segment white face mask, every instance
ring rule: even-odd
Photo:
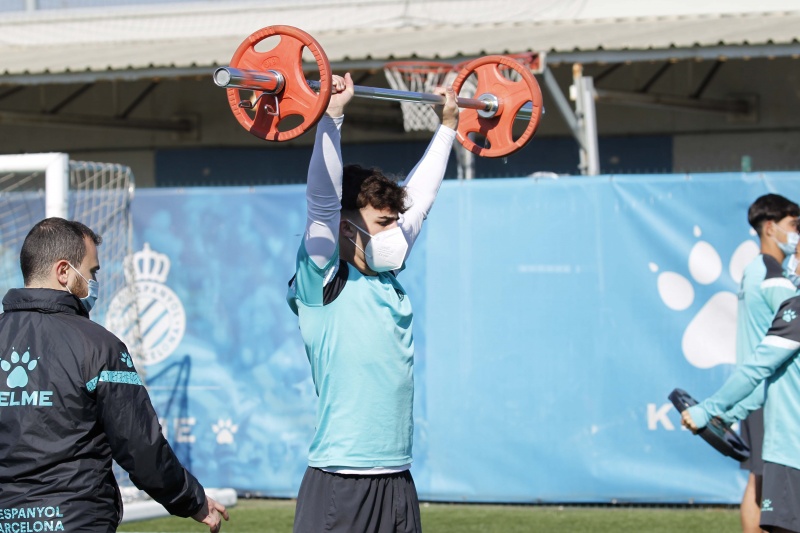
[[[776,224],[774,227],[786,235],[786,243],[783,243],[776,239],[774,240],[784,254],[788,256],[795,254],[797,247],[800,242],[800,234],[796,232],[790,232],[785,230]]]
[[[399,269],[403,265],[408,248],[408,244],[399,226],[379,233],[375,235],[371,235],[365,230],[350,221],[347,221],[355,227],[367,235],[371,237],[365,249],[361,249],[352,239],[351,242],[364,253],[368,267],[376,272],[385,272]]]

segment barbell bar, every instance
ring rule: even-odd
[[[325,112],[332,93],[330,64],[319,43],[307,33],[290,26],[269,26],[251,34],[237,49],[229,67],[220,67],[214,72],[213,81],[219,86],[227,89],[229,105],[239,123],[255,136],[266,140],[283,141],[297,137],[315,125]],[[466,64],[452,83],[457,95],[465,79],[474,73],[477,77],[477,98],[457,98],[457,105],[462,108],[456,137],[466,149],[485,157],[503,157],[522,148],[533,136],[543,113],[541,91],[531,71],[513,59],[503,56],[485,56]],[[354,96],[372,99],[440,105],[445,103],[445,97],[433,94],[360,86],[354,86]],[[305,47],[313,54],[319,73],[319,81],[306,80],[301,57]],[[281,42],[268,52],[257,52],[254,47],[265,38],[279,36]],[[278,127],[282,119],[290,116],[301,116],[302,123],[288,131],[280,131]],[[517,139],[513,138],[513,124],[516,119],[528,121],[525,131]],[[505,78],[500,71],[501,66],[516,71],[522,79],[515,81]],[[473,134],[483,135],[490,146],[479,146],[470,139]],[[242,98],[239,89],[259,92],[254,101]]]
[[[223,88],[233,88],[262,91],[266,94],[274,94],[280,92],[284,86],[283,76],[278,72],[274,70],[263,72],[236,69],[231,67],[219,67],[214,73],[213,77],[216,85]],[[437,105],[444,105],[446,98],[436,94],[354,85],[354,96],[379,100]],[[457,97],[457,104],[459,108],[475,109],[483,117],[489,118],[495,115],[498,105],[497,98],[491,94],[484,94],[476,98],[469,98]],[[532,114],[533,102],[527,102],[519,110],[515,116],[515,120],[529,120]],[[319,92],[320,88],[320,82],[312,80],[305,80],[312,90]]]

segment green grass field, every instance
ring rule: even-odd
[[[557,507],[478,505],[422,504],[421,512],[423,528],[426,533],[519,533],[540,532],[593,533],[629,532],[644,533],[728,533],[740,530],[738,509],[684,509]],[[290,500],[240,500],[237,506],[230,510],[231,521],[223,525],[222,532],[255,533],[291,533],[295,502]],[[167,518],[126,524],[117,531],[133,533],[196,532],[209,531],[205,527],[189,519]]]

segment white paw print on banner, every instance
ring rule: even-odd
[[[721,364],[736,364],[736,320],[738,300],[737,294],[729,291],[719,291],[712,295],[692,319],[684,331],[682,339],[682,351],[688,362],[698,368],[706,369]],[[706,241],[700,240],[691,249],[688,260],[689,279],[678,273],[666,271],[659,274],[657,280],[658,293],[665,306],[675,311],[686,311],[695,302],[695,284],[710,285],[721,278],[723,270],[722,260],[714,247]],[[738,286],[741,281],[745,267],[760,253],[758,245],[752,240],[746,240],[739,245],[731,256],[728,266],[729,274]],[[694,226],[694,236],[699,239],[702,234],[700,227]],[[651,262],[648,267],[654,273],[659,271],[659,266]]]
[[[212,425],[212,429],[216,435],[216,440],[218,444],[234,444],[234,435],[238,430],[238,425],[234,425],[231,419],[219,419],[217,423]]]

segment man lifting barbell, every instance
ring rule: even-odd
[[[315,125],[324,113],[331,95],[331,74],[328,59],[318,42],[310,35],[295,27],[278,25],[262,28],[243,41],[234,54],[228,67],[219,67],[214,74],[214,83],[227,89],[229,105],[238,122],[253,135],[269,141],[287,141],[301,135]],[[482,157],[504,157],[523,148],[535,133],[543,113],[542,94],[531,70],[511,57],[495,55],[467,61],[452,84],[456,95],[468,77],[474,75],[478,79],[475,88],[476,98],[457,98],[457,106],[464,109],[458,126],[457,139],[468,150]],[[373,99],[430,104],[445,104],[441,95],[353,85],[354,96]],[[302,58],[305,49],[313,56],[319,75],[319,81],[306,80]],[[279,45],[264,53],[255,49],[261,41],[276,36],[280,37]],[[302,120],[290,129],[282,129],[282,121],[291,116]],[[527,121],[523,132],[517,138],[513,131],[515,120]],[[510,79],[501,73],[513,69],[519,76],[519,80]],[[240,88],[254,92],[252,100],[242,96]],[[473,141],[474,136],[483,136],[486,142],[480,146]]]
[[[315,38],[292,26],[270,26],[253,33],[238,47],[229,65],[215,70],[214,83],[227,89],[228,101],[236,120],[250,133],[267,141],[287,141],[317,125],[316,139],[308,174],[308,218],[287,300],[298,319],[319,400],[315,435],[310,447],[308,467],[298,495],[294,532],[420,532],[421,528],[417,493],[409,471],[413,436],[413,365],[412,308],[398,277],[440,187],[455,138],[469,150],[484,157],[503,157],[520,149],[533,137],[543,113],[541,92],[531,71],[510,57],[489,56],[468,62],[448,89],[437,89],[434,94],[355,86],[349,76],[332,76],[326,55]],[[377,170],[342,164],[340,138],[344,109],[353,96],[439,105],[443,119],[424,155],[400,186]],[[473,74],[477,77],[476,99],[455,97],[462,83]],[[313,56],[319,75],[318,81],[306,80],[302,56],[305,49]],[[256,45],[269,37],[281,37],[278,45],[267,51],[256,51]],[[523,133],[516,138],[511,130],[518,119],[527,121]],[[520,82],[503,77],[502,68],[518,71]],[[281,122],[291,116],[302,119],[300,123],[283,129]],[[473,133],[485,137],[486,145],[478,146],[471,139]]]
[[[459,113],[452,87],[436,91],[446,97],[441,123],[422,158],[400,186],[377,170],[342,164],[340,134],[345,107],[355,93],[349,73],[343,78],[334,75],[331,101],[318,126],[308,174],[306,230],[297,255],[296,273],[290,284],[288,302],[298,319],[319,400],[315,435],[309,450],[309,464],[298,495],[294,527],[295,533],[342,532],[421,532],[419,502],[409,469],[412,459],[414,382],[413,377],[414,352],[411,303],[397,277],[401,271],[439,190],[455,136]]]

